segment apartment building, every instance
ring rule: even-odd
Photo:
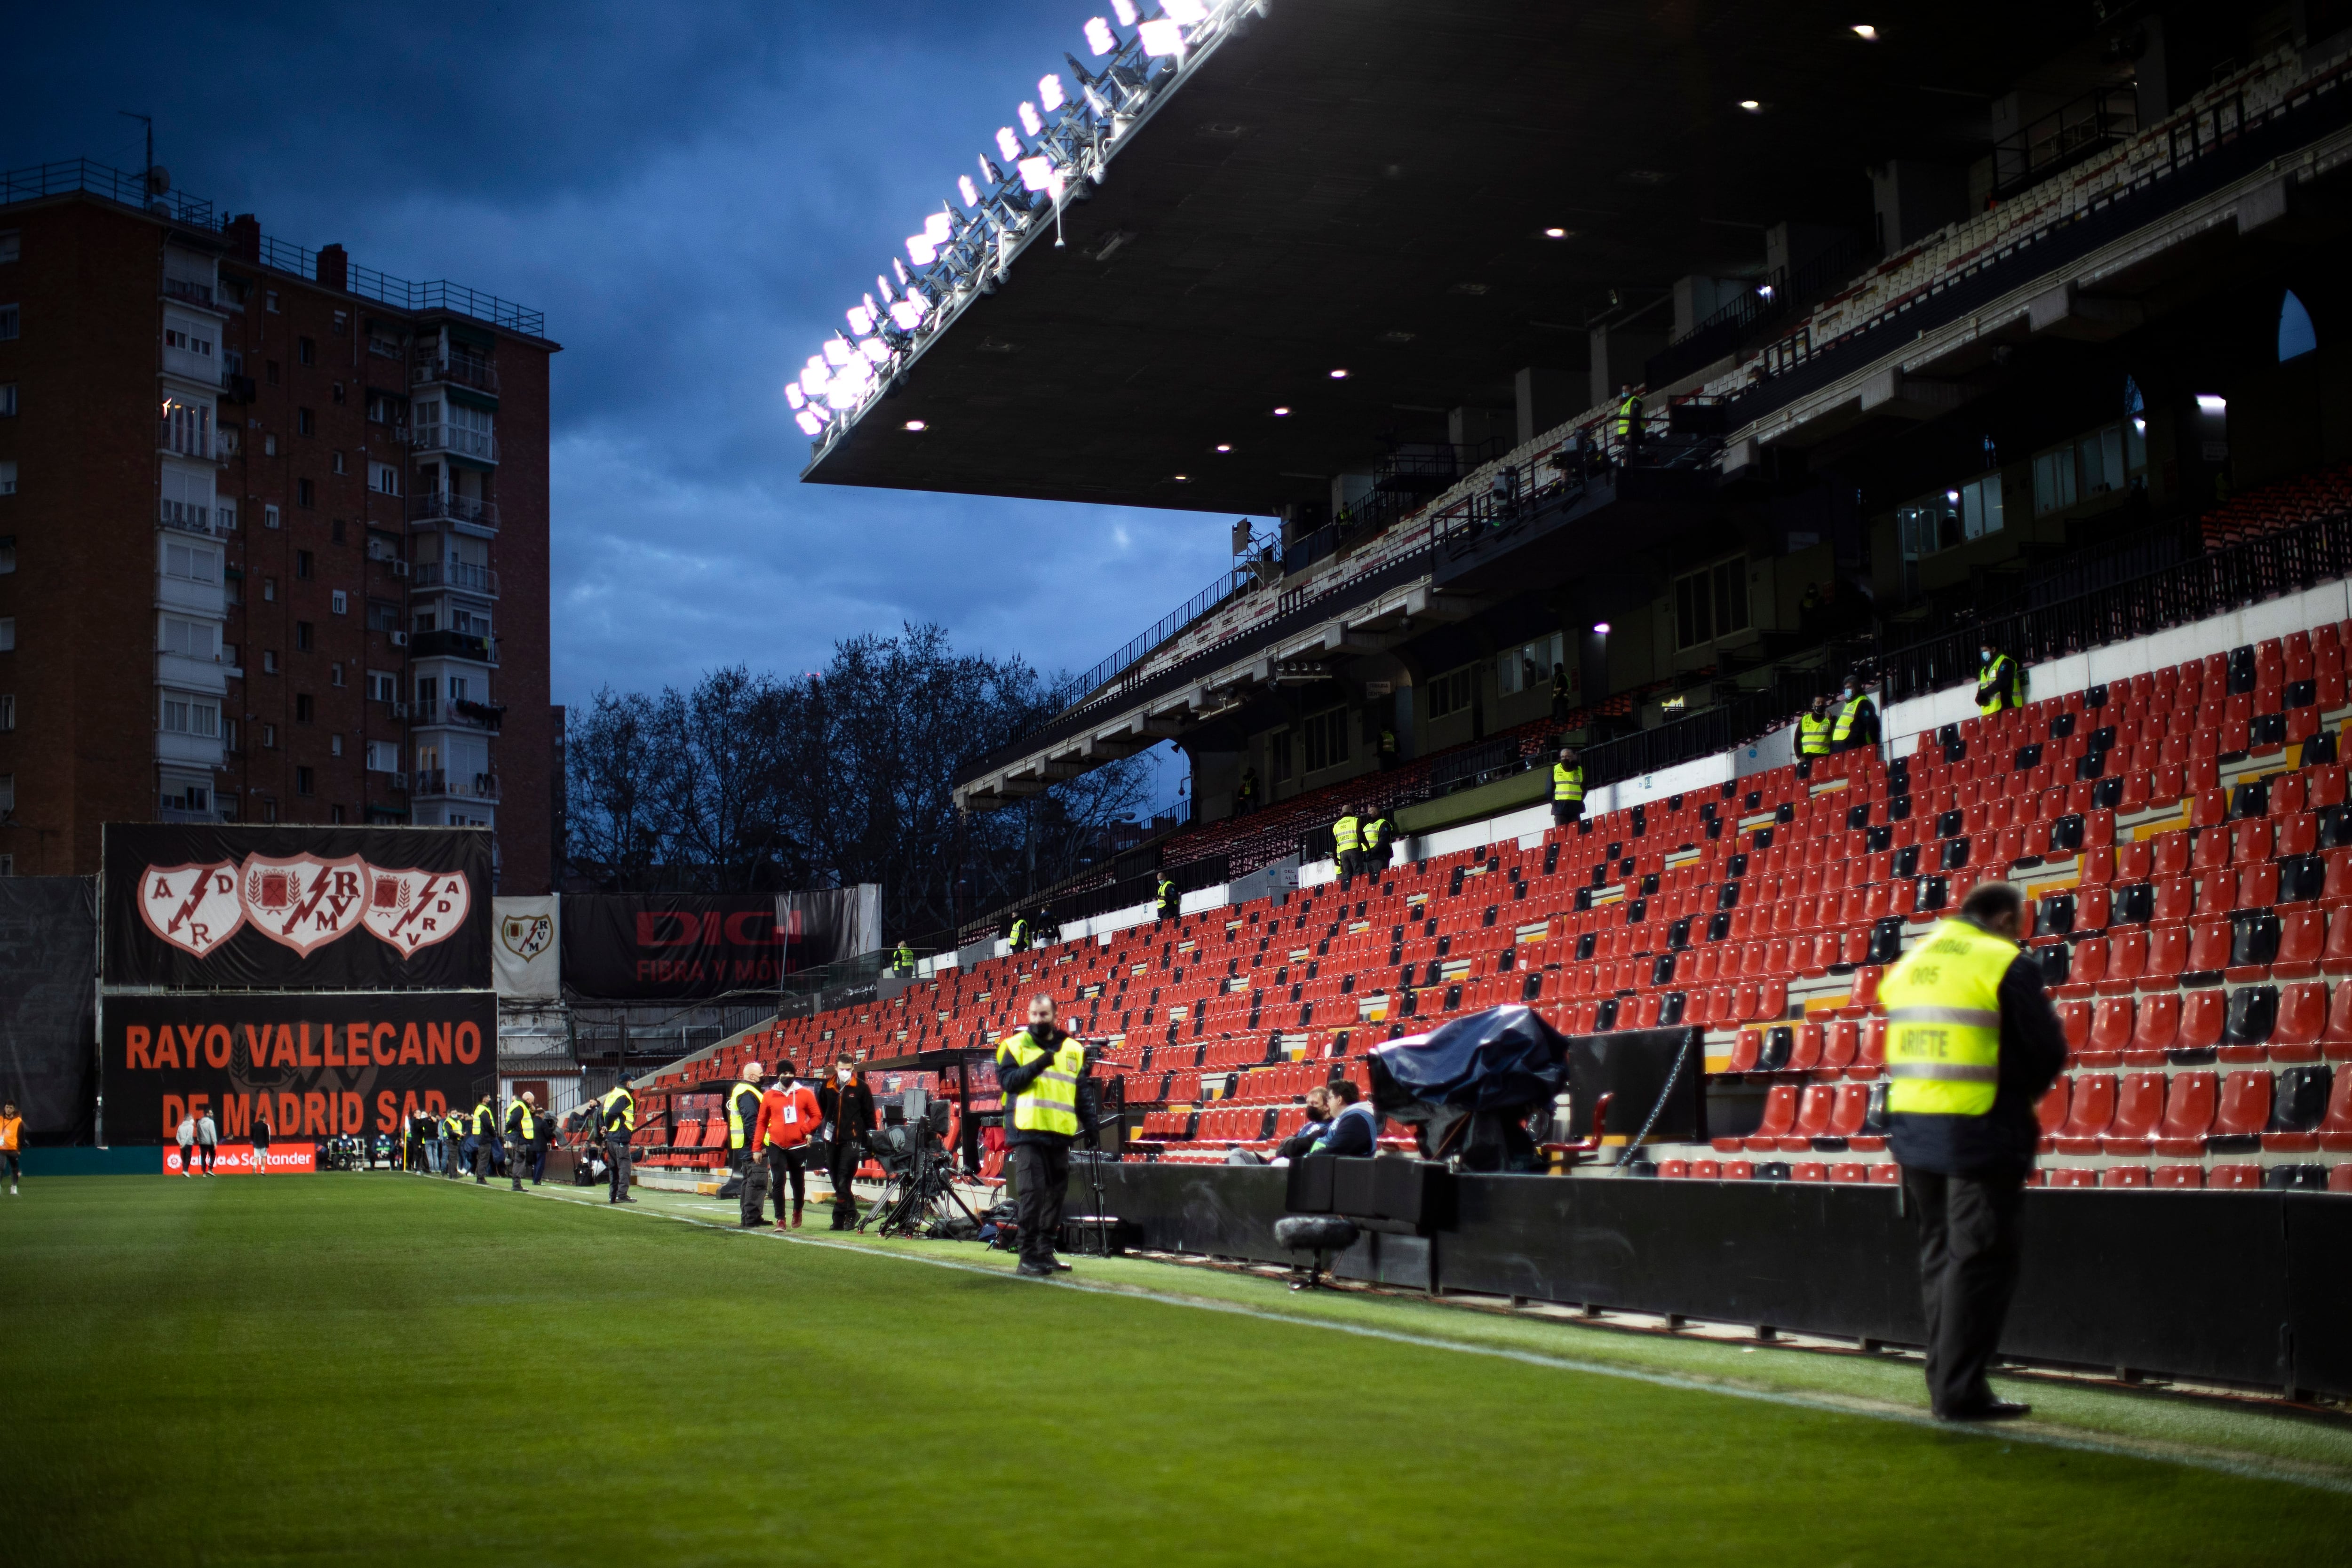
[[[163,820],[489,826],[496,829],[500,890],[530,893],[551,886],[552,713],[549,703],[548,341],[538,313],[451,283],[411,283],[352,264],[339,245],[309,251],[266,236],[251,214],[223,220],[164,179],[77,162],[0,174],[0,872],[61,874],[94,871],[105,821]]]

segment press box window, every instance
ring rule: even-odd
[[[2144,421],[2136,417],[2092,431],[2061,447],[2037,455],[2033,461],[2035,515],[2044,515],[2088,500],[2126,490],[2143,479],[2147,466]]]
[[[1465,667],[1437,677],[1430,685],[1429,718],[1435,720],[1468,710],[1471,706],[1475,677],[1475,667]]]
[[[1739,556],[1675,579],[1676,647],[1686,649],[1748,628],[1749,616],[1745,558]]]
[[[1497,656],[1498,692],[1507,695],[1530,690],[1548,690],[1555,665],[1565,665],[1565,636],[1556,633],[1549,637],[1532,641]]]
[[[1347,711],[1344,708],[1336,708],[1309,717],[1302,726],[1305,738],[1306,769],[1310,773],[1345,763],[1349,755]]]

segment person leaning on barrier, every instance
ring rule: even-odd
[[[1830,755],[1833,721],[1828,711],[1828,697],[1824,694],[1814,697],[1808,710],[1798,721],[1797,751],[1801,759]]]
[[[1574,748],[1563,746],[1558,752],[1552,770],[1552,796],[1554,822],[1557,826],[1566,826],[1582,817],[1585,785],[1580,753]]]
[[[1622,384],[1614,423],[1614,433],[1622,453],[1621,461],[1630,457],[1642,444],[1643,403],[1631,384]]]
[[[1008,951],[1013,953],[1027,952],[1033,942],[1033,926],[1026,915],[1016,915],[1009,929],[1007,936]]]
[[[1346,806],[1333,826],[1335,844],[1335,864],[1340,889],[1345,891],[1363,870],[1363,848],[1360,820],[1356,805],[1351,803]]]
[[[854,1229],[857,1218],[856,1197],[854,1184],[856,1173],[866,1155],[865,1140],[876,1125],[874,1098],[860,1071],[849,1061],[836,1062],[833,1074],[818,1093],[819,1110],[828,1133],[828,1174],[833,1191],[832,1230]]]
[[[917,960],[911,946],[903,939],[893,952],[892,970],[894,974],[903,977],[910,977],[915,973]]]
[[[1920,1235],[1920,1275],[1927,1337],[1926,1375],[1934,1415],[1948,1421],[2000,1419],[2025,1415],[2030,1407],[1998,1399],[1987,1379],[2018,1273],[2018,1218],[2039,1135],[2036,1105],[2063,1067],[2066,1047],[2063,1027],[2044,993],[2039,965],[2019,947],[2023,895],[2011,883],[1987,883],[1969,892],[1955,917],[1940,922],[1883,978],[1878,995],[1886,1011],[1889,1140]]]
[[[1863,686],[1858,672],[1848,676],[1841,689],[1839,709],[1832,730],[1831,743],[1832,752],[1839,752],[1875,746],[1879,739],[1880,723],[1876,709]]]
[[[1393,853],[1394,826],[1384,810],[1364,819],[1361,829],[1363,868],[1368,876],[1377,878],[1389,868]]]
[[[2022,706],[2022,675],[2015,660],[1988,641],[1980,645],[1980,675],[1975,697],[1981,714],[1990,716],[2007,709]]]
[[[1055,1002],[1040,993],[1030,998],[1027,1026],[1000,1043],[995,1058],[999,1089],[1006,1103],[1005,1133],[1014,1169],[1020,1258],[1019,1274],[1044,1278],[1070,1268],[1055,1257],[1069,1173],[1069,1149],[1081,1127],[1079,1087],[1089,1068],[1083,1044],[1056,1026]]]
[[[730,1173],[740,1177],[757,1156],[751,1145],[751,1135],[762,1101],[759,1079],[764,1068],[758,1060],[745,1062],[740,1079],[729,1086],[724,1101]]]
[[[636,1125],[636,1110],[633,1093],[624,1082],[604,1095],[598,1104],[599,1127],[604,1142],[608,1172],[608,1205],[638,1202],[629,1192],[631,1141]]]
[[[522,1192],[524,1173],[531,1164],[535,1147],[539,1139],[541,1120],[536,1113],[534,1091],[525,1089],[510,1101],[505,1120],[509,1171],[512,1191]]]
[[[1180,912],[1181,896],[1172,879],[1163,872],[1157,877],[1155,898],[1155,914],[1158,921],[1166,921],[1177,919]]]

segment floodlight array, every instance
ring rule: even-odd
[[[864,413],[973,299],[995,291],[1027,239],[1055,225],[1041,223],[1106,180],[1108,163],[1154,105],[1249,12],[1265,14],[1267,0],[1110,0],[1111,17],[1090,16],[1081,30],[1093,67],[1066,53],[1072,83],[1053,72],[1038,79],[1035,98],[1017,104],[1014,125],[1000,126],[974,171],[958,177],[956,194],[904,241],[905,253],[845,315],[846,330],[831,336],[785,386],[785,400],[800,430],[821,443],[830,442]]]

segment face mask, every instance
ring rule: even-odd
[[[1990,649],[1980,649],[1980,661],[1989,665],[1992,660],[1994,657]]]

